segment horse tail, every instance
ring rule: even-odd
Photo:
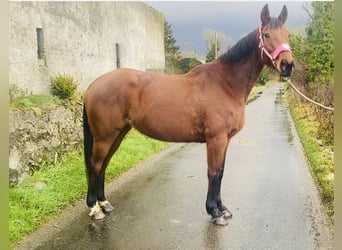
[[[84,143],[84,157],[86,169],[87,177],[89,177],[89,172],[91,168],[91,157],[93,145],[93,137],[90,130],[88,120],[85,104],[83,106],[83,125]]]

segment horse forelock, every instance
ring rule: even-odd
[[[272,17],[270,21],[267,25],[269,25],[269,28],[272,29],[277,29],[282,27],[283,25],[283,24],[278,18]]]

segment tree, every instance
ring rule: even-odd
[[[209,62],[214,60],[217,55],[218,57],[221,53],[220,51],[221,47],[227,47],[227,48],[231,47],[232,41],[232,39],[231,39],[224,34],[214,30],[209,29],[205,29],[203,32],[203,36],[205,40],[206,44],[206,48],[207,52],[206,57],[206,62]]]
[[[334,33],[333,10],[334,2],[312,2],[310,10],[306,5],[305,8],[311,21],[305,29],[305,34],[301,36],[297,35],[291,35],[290,38],[291,47],[293,48],[293,54],[295,59],[296,69],[293,74],[292,78],[297,83],[304,85],[305,94],[311,98],[327,106],[333,106],[334,102]],[[316,134],[320,140],[329,145],[334,145],[334,112],[329,112],[308,104],[308,108],[314,116],[314,121],[319,121]]]
[[[211,46],[206,55],[206,62],[210,62],[216,59],[216,57],[220,50],[220,44],[218,41],[216,44],[214,43],[211,44]]]
[[[334,33],[333,10],[333,2],[312,2],[311,5],[312,9],[310,11],[306,6],[305,9],[308,13],[310,20],[310,22],[305,31],[306,35],[305,37],[296,35],[290,37],[290,41],[293,48],[293,52],[296,58],[302,65],[308,82],[318,82],[326,84],[330,84],[333,82],[334,62]]]
[[[334,61],[334,33],[333,26],[334,28],[333,13],[333,2],[312,2],[313,12],[311,16],[312,19],[306,31],[307,33],[307,40],[309,45],[310,57],[308,71],[308,76],[311,81],[320,81],[323,83],[329,83],[333,81]]]
[[[180,66],[181,70],[181,73],[186,73],[188,72],[195,67],[202,64],[200,61],[193,57],[191,58],[184,58],[179,61]]]
[[[172,31],[171,24],[168,23],[166,19],[164,19],[164,38],[165,68],[165,72],[168,73],[178,73],[179,71],[179,56],[180,52],[179,50],[179,46],[176,46],[176,40],[173,36]]]

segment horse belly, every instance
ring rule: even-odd
[[[184,113],[170,110],[172,112],[158,110],[144,115],[134,120],[132,124],[137,130],[146,135],[153,138],[165,141],[174,142],[204,142],[205,140],[204,135],[201,128],[194,123],[189,115],[185,115]]]

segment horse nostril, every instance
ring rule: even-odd
[[[282,60],[281,61],[280,67],[281,66],[282,67],[286,67],[288,64],[286,60],[284,59]]]
[[[289,77],[291,75],[294,65],[293,60],[290,64],[287,60],[284,59],[280,61],[280,64],[281,76]]]
[[[291,71],[294,66],[293,60],[291,63],[288,63],[284,58],[282,61],[281,59],[280,68],[282,71]]]

